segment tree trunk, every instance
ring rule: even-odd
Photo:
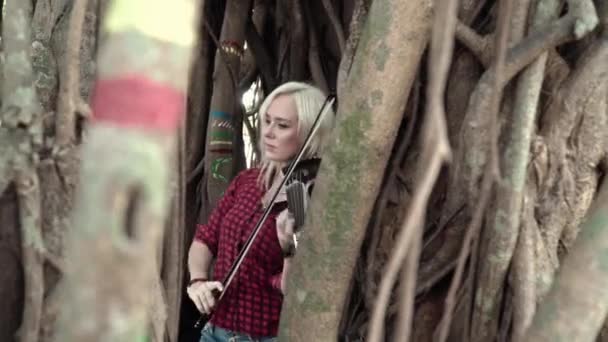
[[[63,254],[63,237],[67,230],[78,166],[77,150],[71,146],[58,146],[55,141],[54,126],[67,109],[57,104],[59,81],[64,82],[64,74],[69,73],[74,75],[71,82],[67,82],[61,97],[70,99],[77,105],[69,109],[75,117],[74,136],[78,137],[83,116],[88,114],[87,106],[82,104],[87,99],[95,69],[92,60],[95,50],[97,32],[96,25],[98,9],[97,1],[79,2],[73,7],[79,8],[79,15],[71,21],[72,6],[63,1],[37,1],[31,10],[18,14],[27,4],[9,0],[4,9],[8,19],[4,23],[3,36],[23,39],[24,45],[17,47],[10,38],[3,43],[3,54],[7,56],[21,53],[32,57],[21,61],[32,66],[24,64],[20,67],[5,65],[11,69],[5,74],[3,104],[13,108],[12,113],[22,113],[17,116],[9,114],[1,119],[0,135],[19,133],[21,142],[16,140],[1,145],[8,150],[0,154],[13,162],[1,162],[0,188],[5,189],[5,185],[15,181],[19,186],[10,186],[0,195],[3,211],[0,225],[9,229],[3,234],[3,253],[8,253],[3,269],[10,270],[13,265],[23,264],[26,276],[24,285],[20,267],[13,272],[7,272],[7,278],[0,286],[5,294],[4,298],[12,298],[0,320],[6,323],[0,334],[0,340],[12,341],[16,334],[15,324],[21,322],[20,339],[36,341],[49,341],[56,314],[55,308],[56,284],[64,269]],[[36,91],[23,99],[32,104],[14,102],[9,94],[16,89],[16,73],[20,73],[21,80],[35,80],[29,89]],[[85,30],[77,30],[80,34],[67,38],[68,26],[84,21]],[[15,235],[15,229],[27,229],[28,233]],[[74,52],[68,57],[65,52],[69,45]],[[15,258],[19,251],[23,251],[23,257]],[[20,115],[29,116],[26,120],[18,119]],[[15,249],[20,244],[29,247]],[[39,108],[32,112],[32,106]],[[15,145],[23,148],[14,149]]]
[[[74,228],[71,233],[67,254],[70,261],[62,288],[61,314],[56,341],[92,340],[133,341],[151,336],[157,341],[164,341],[168,309],[159,279],[162,230],[168,210],[168,186],[173,169],[169,167],[176,143],[176,133],[184,107],[191,49],[195,36],[193,30],[197,12],[193,1],[168,2],[130,1],[114,2],[104,24],[109,33],[100,54],[99,75],[93,102],[95,121],[83,150],[82,180],[78,195],[79,201],[74,213]],[[171,31],[155,25],[160,20],[167,20]],[[151,13],[140,12],[145,5]],[[150,319],[153,331],[147,332]]]
[[[405,107],[405,95],[409,92],[424,47],[427,43],[430,30],[430,1],[421,1],[408,3],[378,0],[373,2],[361,39],[344,92],[350,97],[339,99],[341,103],[333,141],[322,164],[316,189],[305,229],[307,233],[296,261],[289,285],[281,323],[280,339],[292,341],[328,341],[338,339],[338,327],[346,300],[353,270],[375,197],[378,192],[395,135]],[[408,25],[404,28],[398,24],[408,21]],[[407,39],[409,43],[405,46],[401,43]],[[382,120],[373,119],[382,116]],[[387,82],[392,87],[386,88]]]
[[[449,80],[445,92],[447,132],[454,157],[450,165],[441,169],[431,193],[420,203],[420,190],[435,173],[422,132],[432,112],[428,88],[441,66],[426,61],[431,20],[455,2],[437,2],[432,12],[430,0],[411,3],[382,0],[288,2],[261,0],[199,1],[198,50],[188,76],[184,54],[174,53],[173,63],[153,56],[155,51],[177,51],[173,45],[116,44],[116,32],[110,32],[97,61],[98,25],[112,22],[113,14],[105,15],[109,0],[3,1],[0,132],[0,227],[0,298],[6,298],[0,311],[0,340],[51,341],[59,314],[70,321],[70,329],[58,332],[76,336],[86,322],[108,323],[102,319],[84,320],[85,314],[101,314],[111,309],[109,300],[87,302],[86,290],[133,305],[121,313],[132,318],[134,335],[161,341],[198,341],[198,332],[190,328],[199,315],[184,292],[186,248],[191,243],[196,222],[204,222],[228,182],[244,165],[244,130],[255,147],[259,118],[257,108],[267,93],[286,80],[304,80],[338,95],[338,117],[333,144],[326,154],[285,303],[280,337],[291,340],[360,340],[384,330],[387,339],[429,341],[499,340],[594,340],[607,313],[601,291],[579,279],[605,280],[598,255],[605,228],[600,216],[608,159],[606,71],[606,33],[608,1],[594,0],[517,0],[509,17],[503,0],[459,0],[456,42],[449,70],[440,71]],[[178,83],[181,94],[189,78],[187,116],[182,134],[147,131],[98,119],[108,112],[91,112],[87,103],[98,63],[102,82],[131,69],[167,85]],[[157,2],[114,0],[136,21],[140,14],[158,13],[152,33],[176,27],[169,19],[187,0],[167,3],[163,14],[152,11]],[[139,218],[151,197],[138,190],[146,187],[163,196],[149,225]],[[92,190],[104,181],[113,198],[100,204]],[[92,200],[74,200],[83,158],[81,198],[91,195]],[[98,235],[94,243],[75,245],[85,233]],[[246,91],[254,100],[243,112],[241,100]],[[490,160],[499,160],[500,178],[492,174]],[[503,69],[499,62],[504,41],[509,41]],[[149,159],[131,148],[140,141]],[[562,323],[564,317],[581,317],[575,325]],[[75,311],[75,302],[86,304],[87,311]],[[140,170],[140,183],[126,174]],[[67,233],[71,232],[69,252],[65,246]],[[149,234],[137,235],[143,223]],[[447,20],[435,29],[450,29]],[[147,96],[145,102],[152,105],[157,97]],[[410,216],[425,210],[425,217]],[[180,15],[179,24],[191,18]]]
[[[204,206],[209,209],[214,207],[231,180],[242,167],[244,156],[244,152],[242,148],[242,116],[240,102],[238,98],[238,78],[241,59],[243,55],[243,45],[245,34],[245,27],[251,7],[251,0],[244,1],[238,0],[227,0],[226,13],[220,38],[215,44],[219,44],[215,60],[215,71],[207,133],[205,160],[206,187],[204,197]]]

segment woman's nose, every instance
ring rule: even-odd
[[[264,132],[264,136],[268,138],[270,138],[274,137],[274,130],[273,123],[269,123],[271,124],[265,125]]]

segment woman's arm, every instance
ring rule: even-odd
[[[206,244],[197,240],[194,240],[191,245],[189,250],[188,259],[188,268],[190,276],[190,279],[201,278],[208,278],[209,274],[209,269],[213,256],[211,251]]]
[[[216,291],[223,291],[223,287],[221,283],[217,281],[208,281],[209,269],[213,254],[206,244],[200,241],[194,240],[189,249],[188,262],[188,267],[190,275],[190,280],[196,280],[187,287],[187,293],[200,312],[210,314],[216,303]]]

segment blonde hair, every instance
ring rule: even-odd
[[[298,132],[299,146],[301,147],[326,99],[326,95],[319,89],[311,85],[305,83],[292,81],[282,84],[271,92],[262,103],[259,110],[260,126],[260,131],[263,124],[263,117],[273,100],[279,96],[284,95],[290,95],[295,104],[298,118]],[[333,127],[334,119],[334,115],[332,107],[328,102],[325,107],[321,116],[318,129],[312,138],[302,158],[306,159],[320,156],[327,142],[328,137]],[[263,147],[261,144],[261,134],[258,134],[260,138],[258,142],[260,144],[261,158],[259,165],[261,169],[259,181],[264,190],[268,190],[275,176],[285,164],[273,161],[266,158]]]

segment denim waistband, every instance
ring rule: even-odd
[[[206,342],[203,338],[207,335],[211,335],[214,339],[218,341],[235,342],[274,342],[278,341],[276,337],[252,337],[246,334],[234,332],[214,325],[210,323],[207,323],[202,330],[202,335],[201,342]]]

